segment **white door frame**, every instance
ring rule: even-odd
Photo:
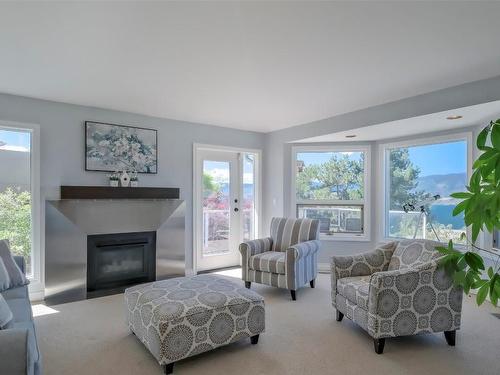
[[[223,146],[197,143],[193,143],[193,205],[192,203],[193,216],[192,225],[193,229],[192,244],[192,262],[193,266],[192,273],[189,269],[185,274],[197,274],[198,267],[197,262],[197,247],[198,239],[201,235],[200,219],[197,204],[197,200],[201,193],[201,187],[198,183],[198,174],[201,173],[200,167],[197,163],[199,151],[235,152],[244,153],[251,153],[256,155],[255,164],[254,180],[255,190],[255,218],[256,238],[259,238],[261,231],[262,196],[261,193],[262,189],[261,180],[262,150],[258,149]]]
[[[44,252],[45,248],[44,243],[44,222],[42,219],[42,215],[44,208],[41,204],[40,175],[40,124],[28,123],[0,120],[0,128],[7,130],[29,132],[31,136],[30,165],[30,190],[32,202],[31,212],[32,216],[32,226],[31,230],[32,236],[32,259],[33,273],[29,287],[30,300],[42,300],[44,296],[44,273],[45,269],[44,264]]]

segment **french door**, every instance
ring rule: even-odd
[[[256,169],[257,155],[253,153],[211,149],[198,149],[196,153],[195,168],[195,238],[196,270],[201,271],[236,266],[240,265],[240,254],[238,249],[240,242],[255,238],[257,229],[256,200],[257,196],[256,181]]]

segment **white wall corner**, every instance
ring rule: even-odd
[[[195,276],[197,274],[193,268],[186,268],[185,272],[185,276],[187,277],[191,276]]]

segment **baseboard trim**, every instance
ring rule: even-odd
[[[327,273],[329,274],[331,272],[330,265],[329,263],[318,263],[318,272],[321,273]]]
[[[29,294],[29,298],[31,302],[40,302],[44,300],[44,291],[35,291],[31,292],[30,290]]]

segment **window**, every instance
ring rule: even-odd
[[[31,162],[32,140],[32,134],[29,130],[0,127],[0,238],[9,240],[11,250],[14,255],[20,255],[25,258],[27,275],[32,279],[34,275],[33,260],[33,230],[32,171]]]
[[[31,282],[29,287],[30,291],[30,297],[37,299],[43,298],[43,284],[41,280],[42,269],[40,260],[41,256],[40,239],[40,212],[39,179],[39,125],[0,121],[0,238],[5,238],[9,240],[11,249],[14,255],[20,255],[25,258],[27,275]]]
[[[344,239],[348,238],[368,239],[367,220],[369,215],[367,206],[369,191],[369,147],[329,148],[316,147],[302,148],[295,148],[293,154],[293,183],[294,191],[292,198],[293,210],[298,218],[310,218],[319,219],[321,237],[325,239]]]
[[[461,233],[466,231],[463,215],[453,216],[452,212],[459,200],[450,197],[451,193],[465,190],[468,179],[468,136],[444,140],[438,143],[430,141],[412,145],[408,144],[391,145],[385,146],[385,170],[386,176],[385,193],[386,197],[385,212],[385,236],[397,238],[425,238],[447,242],[451,238],[456,242],[461,243],[460,237]]]

